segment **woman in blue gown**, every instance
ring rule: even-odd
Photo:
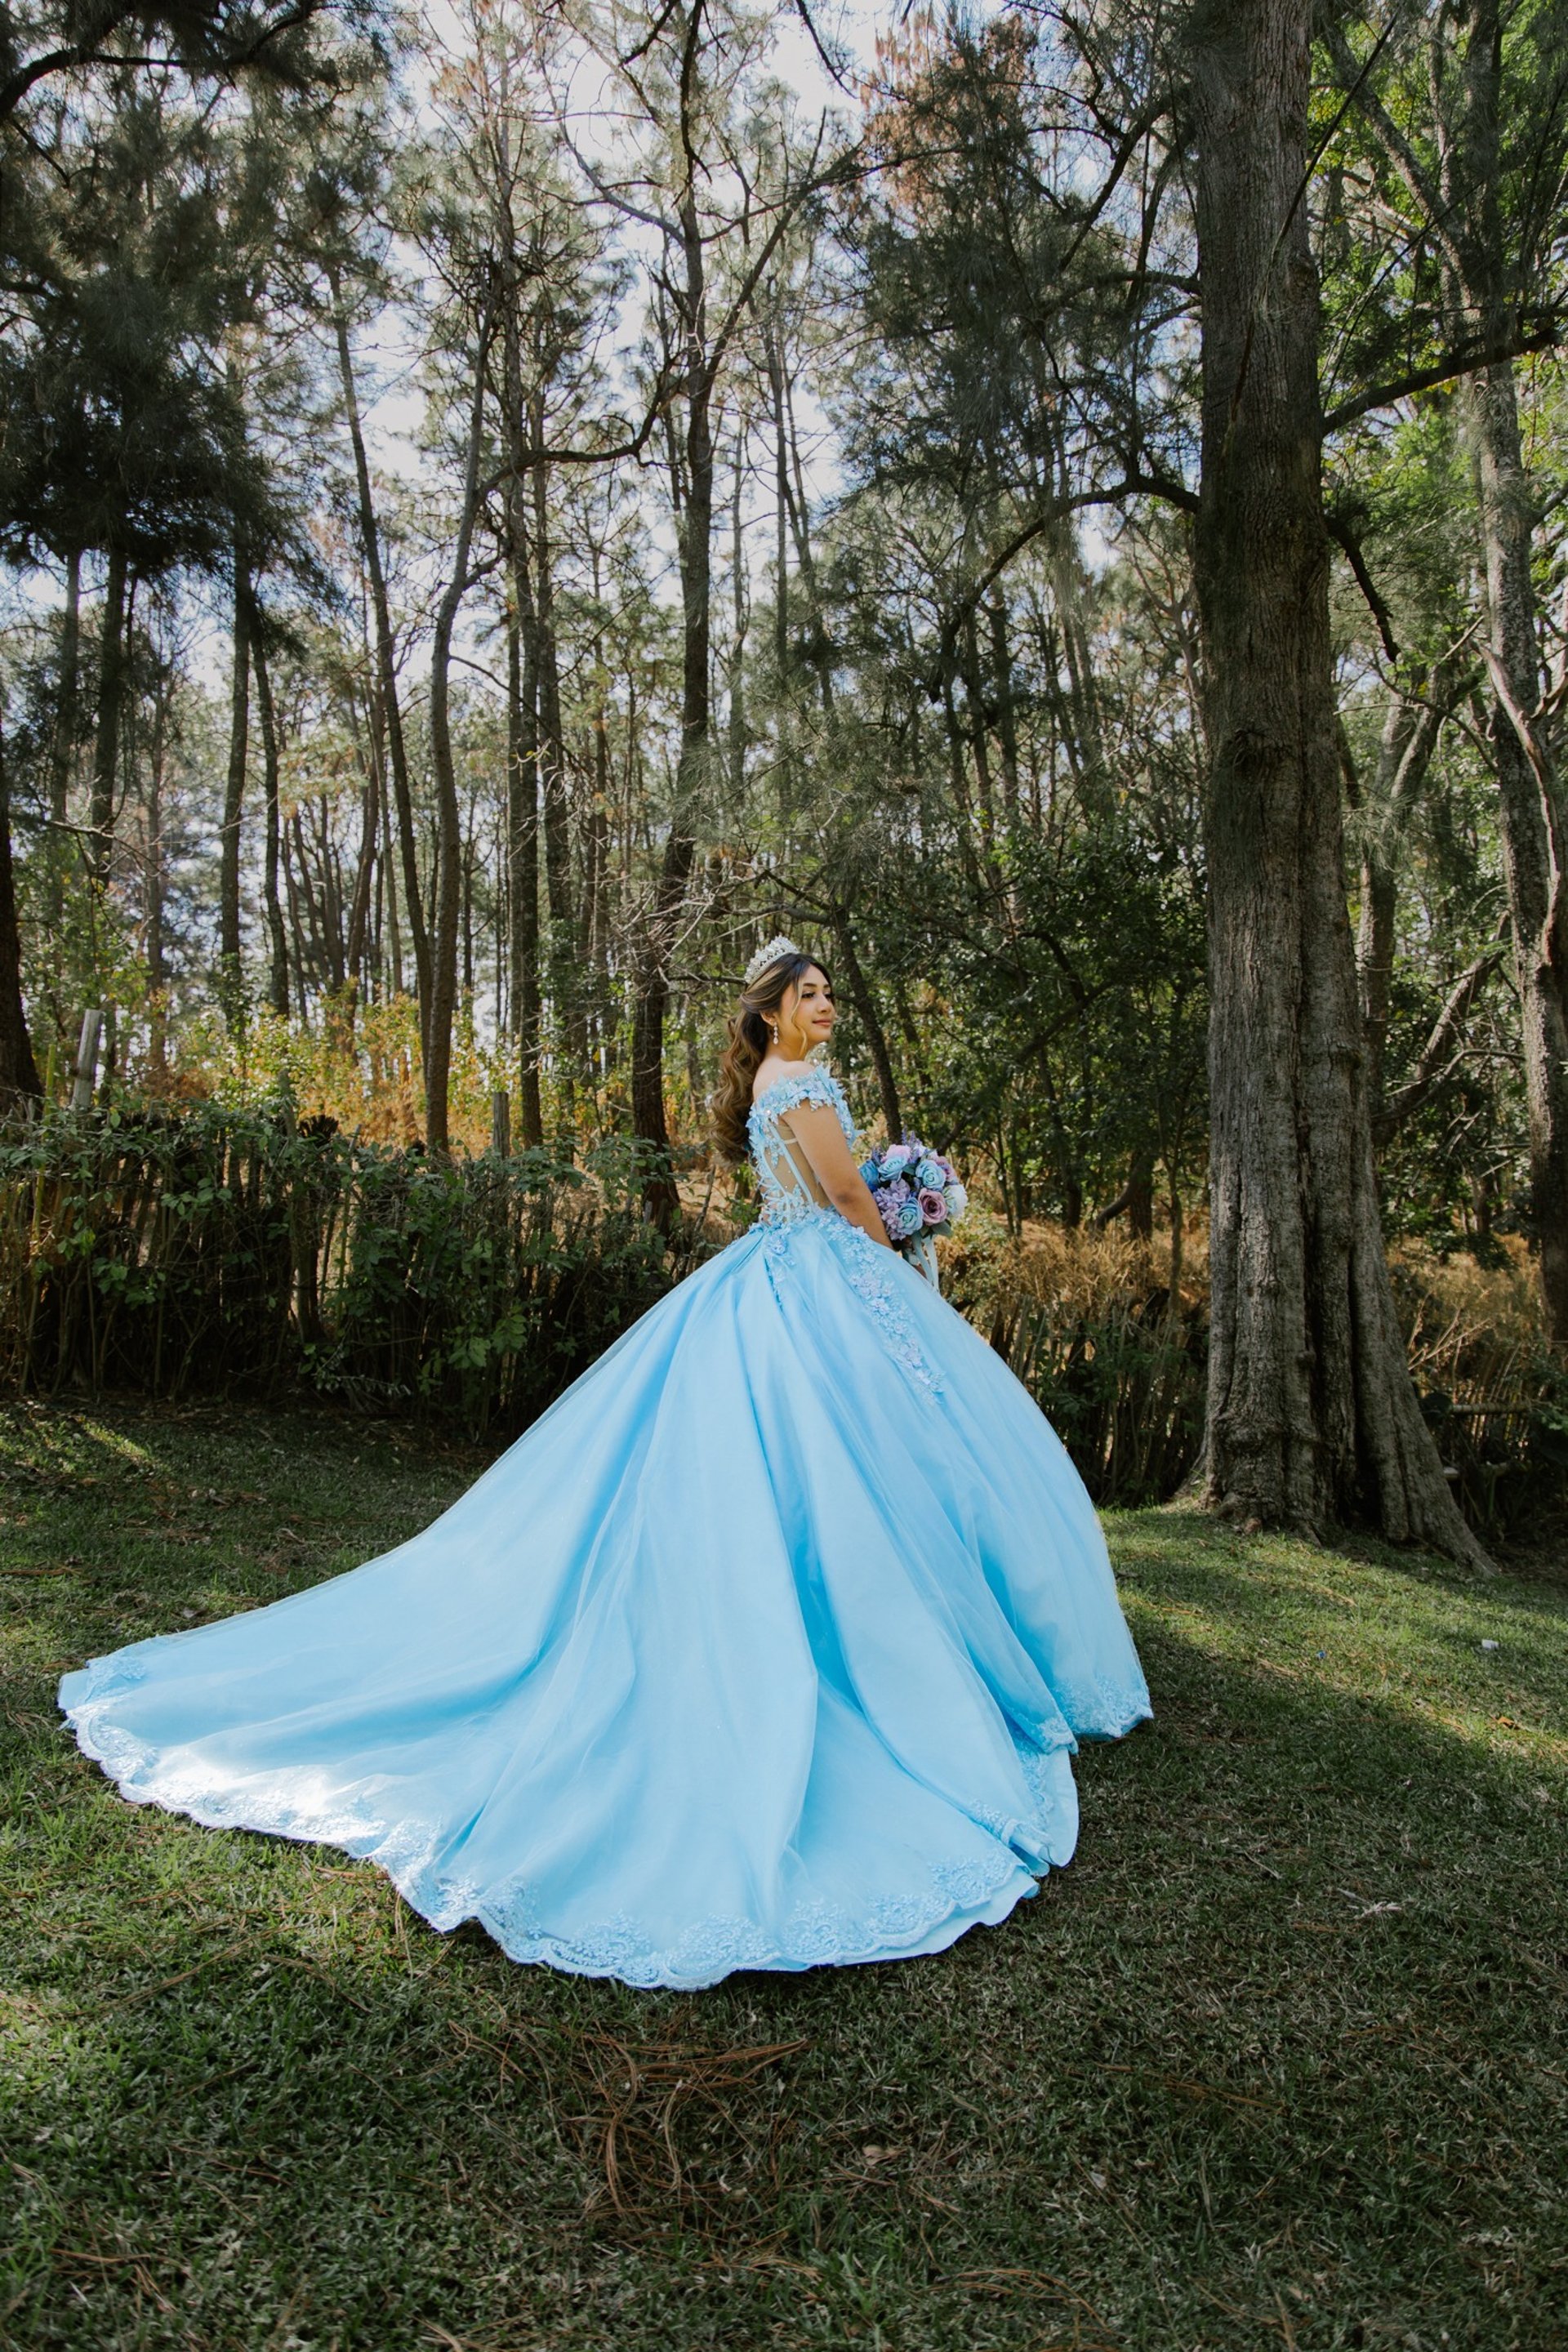
[[[786,940],[753,958],[714,1102],[721,1150],[752,1158],[763,1207],[757,1224],[643,1316],[440,1519],[391,1553],[268,1608],[130,1646],[64,1677],[60,1699],[79,1743],[124,1792],[207,1823],[322,1842],[374,1861],[436,1928],[478,1918],[511,1957],[640,1985],[700,1989],[735,1970],[879,1960],[941,1950],[975,1923],[997,1923],[1075,1848],[1078,1810],[1069,1759],[1079,1737],[1119,1737],[1150,1708],[1088,1494],[1039,1409],[982,1338],[891,1247],[850,1152],[855,1129],[837,1080],[805,1058],[830,1033],[835,1012],[826,974]]]

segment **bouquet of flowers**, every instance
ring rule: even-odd
[[[929,1260],[923,1244],[950,1232],[964,1213],[968,1195],[952,1163],[916,1137],[906,1134],[900,1142],[881,1146],[860,1169],[894,1247]]]

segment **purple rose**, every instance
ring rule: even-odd
[[[948,1206],[944,1192],[934,1187],[921,1188],[917,1201],[925,1224],[932,1227],[947,1221]]]

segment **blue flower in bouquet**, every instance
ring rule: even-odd
[[[967,1204],[967,1193],[951,1162],[917,1136],[906,1134],[900,1142],[879,1147],[862,1166],[860,1171],[870,1191],[890,1242],[905,1251],[924,1235],[949,1233]]]

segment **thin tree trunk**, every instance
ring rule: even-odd
[[[99,692],[89,816],[89,868],[98,890],[106,888],[111,866],[116,789],[125,669],[124,625],[125,622],[126,565],[123,552],[117,545],[110,550],[100,622]]]
[[[1410,1381],[1382,1243],[1342,861],[1341,796],[1328,611],[1328,546],[1322,520],[1318,295],[1301,193],[1307,184],[1311,0],[1212,0],[1194,20],[1191,41],[1203,327],[1202,486],[1194,566],[1205,653],[1205,715],[1212,762],[1205,808],[1210,931],[1211,1227],[1212,1328],[1206,1444],[1207,1498],[1244,1520],[1317,1530],[1363,1519],[1393,1539],[1418,1539],[1478,1566],[1484,1558],[1454,1504]]]
[[[1001,751],[1004,808],[1009,828],[1016,824],[1019,806],[1019,765],[1012,660],[1005,601],[999,594],[991,601],[988,611],[991,653],[997,700],[998,736]]]
[[[1361,900],[1356,954],[1366,1055],[1366,1092],[1374,1131],[1383,1108],[1397,908],[1395,852],[1411,808],[1427,772],[1443,721],[1434,682],[1426,701],[1414,706],[1401,695],[1392,697],[1381,734],[1373,802],[1361,811],[1362,854]]]
[[[398,880],[394,832],[395,813],[391,799],[384,794],[382,803],[384,840],[380,867],[385,884],[385,920],[389,976],[392,993],[399,997],[405,992],[398,900]],[[378,722],[385,708],[377,695]]]
[[[219,990],[226,1019],[232,1028],[241,1018],[243,1007],[240,924],[240,855],[243,801],[248,752],[249,692],[252,628],[250,586],[242,538],[237,531],[234,551],[229,748],[220,843],[219,900]]]
[[[634,1132],[660,1156],[668,1155],[669,1142],[664,1104],[664,1030],[669,997],[668,964],[695,858],[695,814],[708,779],[710,729],[710,587],[713,477],[712,366],[706,346],[704,252],[695,187],[688,181],[679,206],[684,262],[681,325],[686,342],[684,446],[672,467],[672,491],[685,490],[678,522],[683,629],[680,746],[674,798],[653,904],[638,959],[633,1003],[631,1090]],[[679,1212],[679,1196],[667,1160],[645,1190],[645,1211],[665,1229]]]
[[[168,690],[162,688],[157,692],[148,762],[145,803],[146,846],[144,952],[146,957],[150,1039],[149,1066],[156,1082],[166,1076],[167,1024],[165,939],[165,899],[166,881],[163,832],[163,785],[166,753]]]
[[[50,770],[50,813],[53,829],[48,845],[47,861],[46,920],[56,933],[63,918],[65,873],[68,862],[67,824],[68,817],[69,788],[78,737],[80,628],[79,624],[81,551],[73,548],[68,560],[65,604],[61,625],[59,680]]]
[[[258,637],[254,647],[257,699],[263,753],[265,812],[263,898],[269,940],[268,1002],[271,1011],[286,1019],[289,1010],[287,936],[279,887],[280,825],[279,744],[270,676],[263,646]]]
[[[867,1038],[877,1078],[881,1109],[889,1142],[898,1141],[903,1131],[902,1116],[895,1075],[885,1030],[858,954],[852,929],[846,914],[836,909],[834,927],[836,945],[850,999]]]
[[[43,1091],[32,1049],[22,992],[20,933],[17,914],[9,818],[8,765],[4,742],[0,738],[0,1117],[10,1113],[19,1106],[41,1100]]]
[[[1568,816],[1542,709],[1540,628],[1531,564],[1534,514],[1522,454],[1513,366],[1504,360],[1465,379],[1462,405],[1474,467],[1486,587],[1483,648],[1494,696],[1490,730],[1519,994],[1528,1111],[1533,1220],[1540,1246],[1539,1276],[1549,1344],[1568,1350],[1568,909],[1564,906]],[[1426,214],[1426,229],[1445,274],[1449,328],[1457,343],[1504,344],[1519,294],[1506,257],[1502,193],[1502,14],[1496,0],[1459,0],[1428,16],[1428,79],[1437,165],[1435,175],[1424,160],[1425,142],[1413,142],[1374,94],[1331,16],[1323,21],[1339,76]]]
[[[508,873],[510,965],[510,988],[513,1034],[518,1046],[521,1127],[523,1146],[535,1149],[543,1143],[543,1127],[540,1084],[541,1007],[539,957],[538,793],[534,719],[530,698],[531,678],[525,683],[521,632],[515,609],[508,617],[509,742],[508,809]]]
[[[416,837],[405,742],[397,689],[395,648],[343,303],[336,273],[330,273],[339,368],[354,460],[362,545],[371,588],[375,630],[375,652],[401,855],[404,902],[414,958],[423,1044],[431,996],[431,951],[419,882]]]
[[[432,646],[430,689],[430,746],[438,815],[438,867],[426,1054],[426,1140],[432,1154],[446,1154],[449,1144],[449,1092],[453,1019],[455,1012],[462,852],[460,814],[450,728],[449,677],[452,640],[458,612],[469,582],[469,558],[478,510],[490,315],[488,303],[479,320],[465,459],[463,494],[450,577],[437,610]]]
[[[1532,570],[1535,506],[1523,458],[1514,366],[1502,361],[1465,380],[1463,411],[1474,465],[1485,579],[1484,655],[1494,693],[1490,734],[1521,1013],[1529,1131],[1532,1223],[1539,1248],[1538,1271],[1548,1342],[1559,1353],[1568,1352],[1568,815],[1543,712],[1539,612]],[[1492,345],[1506,339],[1513,291],[1505,258],[1501,201],[1501,21],[1498,0],[1476,0],[1443,16],[1433,38],[1453,40],[1456,53],[1436,58],[1443,198],[1458,223],[1465,330]]]
[[[358,995],[365,963],[372,919],[376,849],[380,833],[380,811],[377,771],[374,760],[367,762],[362,805],[361,842],[356,866],[345,960],[347,982],[352,994]]]

